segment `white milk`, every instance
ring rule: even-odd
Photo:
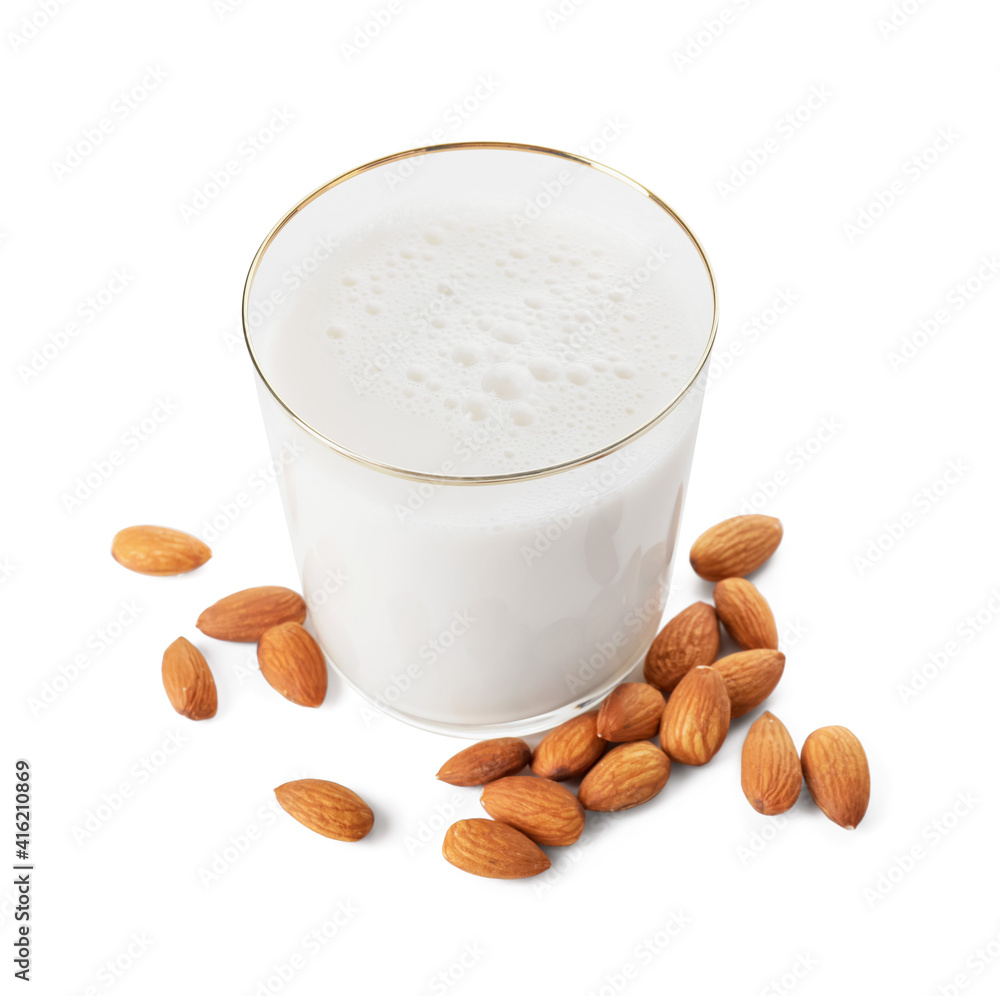
[[[707,339],[666,250],[640,245],[613,228],[567,210],[552,209],[528,226],[514,224],[506,205],[478,202],[395,211],[325,243],[327,260],[302,280],[292,303],[254,343],[261,368],[287,407],[321,434],[367,459],[406,470],[461,478],[529,472],[585,457],[642,427],[676,397],[697,368]],[[260,391],[272,448],[291,447],[282,487],[292,538],[317,634],[335,666],[360,692],[412,723],[456,732],[540,728],[574,705],[587,705],[640,660],[656,632],[665,596],[703,393],[698,384],[666,420],[617,452],[553,476],[485,486],[435,485],[384,474],[342,456],[291,423],[266,389]]]

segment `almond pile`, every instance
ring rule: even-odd
[[[765,598],[746,576],[764,565],[780,544],[783,532],[779,519],[762,515],[743,515],[725,521],[704,532],[691,548],[690,563],[699,576],[714,583],[713,603],[695,602],[668,622],[651,645],[644,664],[645,682],[627,682],[614,689],[598,710],[576,716],[545,735],[532,753],[525,741],[509,737],[479,742],[449,759],[438,773],[438,779],[460,786],[483,785],[481,803],[491,819],[462,819],[448,829],[441,849],[447,861],[466,872],[490,878],[525,878],[547,871],[551,862],[540,847],[572,845],[583,831],[585,811],[611,812],[633,808],[656,797],[668,782],[672,762],[697,766],[708,764],[724,743],[732,721],[756,709],[773,692],[785,670],[774,617]],[[867,759],[859,740],[845,727],[833,726],[813,731],[798,754],[788,729],[771,712],[764,712],[750,727],[742,751],[742,789],[751,806],[764,816],[784,813],[798,801],[803,779],[819,809],[838,825],[853,830],[865,814],[871,789]],[[741,650],[718,658],[721,625]],[[581,778],[576,793],[559,782]],[[530,763],[531,775],[519,774]]]

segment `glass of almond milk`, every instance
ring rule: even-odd
[[[291,539],[316,635],[336,672],[372,705],[415,726],[461,736],[529,733],[550,727],[595,704],[645,656],[665,605],[717,318],[715,282],[705,254],[685,223],[658,197],[620,173],[576,155],[536,146],[479,142],[435,146],[388,156],[340,176],[302,200],[270,232],[253,260],[244,291],[243,322],[271,450],[285,467],[279,482]]]

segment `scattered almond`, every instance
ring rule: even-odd
[[[457,753],[444,764],[437,773],[438,779],[456,786],[478,786],[518,772],[531,762],[531,750],[523,739],[511,737],[504,737],[484,741],[474,744]]]
[[[733,577],[744,577],[761,567],[773,554],[782,540],[783,530],[779,519],[767,515],[751,514],[733,517],[717,524],[701,534],[692,546],[690,554],[690,564],[697,574],[708,581],[718,581]]]
[[[482,807],[496,820],[515,828],[537,843],[544,845],[568,845],[574,843],[582,833],[585,818],[581,804],[570,790],[554,781],[528,776],[514,775],[489,782],[484,786],[481,798]]]
[[[294,703],[309,707],[318,707],[324,701],[327,689],[328,673],[325,659],[321,650],[311,635],[298,622],[287,622],[264,631],[258,643],[257,654],[261,674],[274,689]]]
[[[213,717],[217,710],[217,691],[213,676],[202,653],[184,637],[180,637],[168,646],[163,656],[161,669],[163,685],[173,708],[180,714],[192,720],[201,720]]]
[[[532,761],[532,771],[541,778],[558,781],[581,776],[592,767],[606,751],[608,743],[597,735],[597,711],[591,711],[572,718],[549,732],[536,747]]]
[[[483,877],[502,879],[517,879],[535,876],[547,870],[551,864],[550,860],[535,843],[522,833],[509,825],[482,818],[459,820],[447,829],[442,847],[442,853],[446,860],[463,871]]]
[[[715,659],[719,645],[718,617],[714,608],[705,602],[696,602],[671,619],[654,640],[647,654],[644,667],[644,676],[647,682],[669,695],[681,680],[693,667],[711,664]]]
[[[756,811],[767,816],[784,813],[794,805],[800,793],[802,781],[802,768],[794,743],[784,724],[771,713],[766,711],[750,727],[743,746],[741,783],[745,796]]]
[[[743,650],[760,649],[778,650],[778,637],[776,624],[768,603],[752,583],[742,578],[735,577],[720,581],[715,585],[714,598],[718,615],[730,636]]]
[[[643,740],[622,744],[614,748],[592,768],[581,783],[578,794],[579,802],[588,810],[610,812],[629,809],[649,801],[663,789],[669,777],[671,766],[670,757],[648,740]]]
[[[597,720],[597,733],[602,739],[617,743],[649,739],[657,735],[665,703],[664,695],[654,686],[639,682],[629,682],[618,686],[604,702],[600,708]]]
[[[330,781],[307,778],[284,783],[274,790],[278,802],[287,813],[308,828],[328,838],[346,841],[358,841],[371,831],[374,820],[372,810],[358,795],[348,788]]]
[[[713,666],[723,676],[731,704],[731,719],[738,718],[760,705],[773,691],[782,676],[785,663],[785,655],[778,650],[758,649],[738,652],[718,659]]]
[[[858,738],[847,728],[840,726],[829,726],[814,731],[805,741],[801,753],[802,768],[809,791],[820,810],[831,820],[846,829],[853,829],[859,825],[867,810],[870,794],[870,772],[865,752]]]
[[[730,701],[722,675],[711,666],[698,666],[690,671],[680,682],[668,700],[662,717],[660,736],[663,749],[672,759],[690,765],[702,765],[708,762],[720,748],[728,731],[730,719]]]
[[[204,634],[218,639],[237,642],[257,642],[267,629],[287,622],[304,622],[306,615],[306,603],[300,594],[287,588],[278,586],[263,586],[245,589],[232,594],[218,601],[201,613],[196,625]]]
[[[125,528],[118,532],[113,539],[111,552],[114,559],[128,569],[141,574],[157,576],[170,576],[189,572],[201,566],[212,557],[211,550],[205,543],[190,534],[170,528],[150,525],[140,525]]]

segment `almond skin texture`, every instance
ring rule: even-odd
[[[750,727],[742,749],[742,788],[747,799],[756,811],[767,816],[784,813],[794,805],[800,793],[802,781],[802,768],[793,740],[782,722],[770,712],[764,712]]]
[[[717,614],[730,636],[743,650],[760,649],[778,650],[778,636],[776,624],[768,603],[752,583],[742,578],[728,578],[716,584],[714,594]]]
[[[263,586],[242,590],[225,597],[202,612],[197,621],[197,628],[207,635],[218,639],[237,642],[257,642],[267,630],[286,622],[302,623],[306,616],[306,605],[302,596],[288,588],[277,586]]]
[[[731,720],[742,716],[758,706],[771,694],[782,676],[785,664],[785,655],[779,651],[763,649],[743,651],[720,658],[713,666],[723,676],[731,704]]]
[[[116,534],[112,543],[112,556],[119,564],[137,573],[155,576],[170,576],[189,572],[201,566],[212,557],[211,549],[198,538],[181,531],[165,527],[146,525],[126,527]]]
[[[482,818],[459,820],[447,829],[442,847],[442,853],[446,860],[463,871],[486,878],[515,879],[535,876],[547,870],[551,864],[550,860],[532,840],[511,826]]]
[[[680,682],[667,702],[661,722],[660,735],[663,749],[673,760],[690,765],[703,765],[712,758],[724,742],[730,723],[730,700],[722,675],[711,666],[699,666],[690,671]]]
[[[829,726],[814,731],[805,741],[801,753],[802,768],[809,791],[820,810],[831,820],[847,830],[858,826],[867,811],[870,795],[870,774],[867,759],[861,743],[851,731],[841,726]]]
[[[626,810],[647,802],[660,792],[668,780],[671,767],[670,758],[651,742],[644,740],[619,745],[613,749],[589,772],[580,785],[578,799],[587,810],[610,812]]]
[[[581,776],[593,766],[607,750],[608,743],[597,736],[597,711],[591,711],[572,718],[549,732],[536,747],[532,761],[532,771],[540,778],[558,781]]]
[[[663,695],[658,689],[649,684],[638,682],[629,682],[618,686],[604,702],[599,710],[597,722],[597,733],[603,740],[618,743],[649,739],[657,735],[665,703]]]
[[[323,703],[327,691],[328,671],[322,652],[312,636],[298,622],[287,622],[266,630],[258,642],[257,655],[261,673],[270,685],[287,699],[302,706],[317,707]]]
[[[505,737],[483,741],[462,750],[447,761],[436,774],[438,779],[457,786],[478,786],[518,772],[531,762],[531,751],[526,742],[519,738]]]
[[[671,619],[654,640],[647,654],[644,667],[645,680],[668,696],[682,679],[693,667],[710,664],[715,660],[719,645],[718,618],[714,607],[704,602],[696,602]]]
[[[213,676],[204,657],[198,649],[185,638],[181,637],[168,646],[163,656],[161,673],[165,690],[173,708],[180,714],[192,720],[201,720],[213,717],[217,710],[217,691]]]
[[[286,812],[309,829],[328,838],[352,842],[362,839],[371,831],[374,820],[372,810],[358,795],[348,788],[330,781],[308,778],[284,783],[274,790],[278,802]]]
[[[513,827],[540,845],[568,845],[574,843],[582,833],[585,817],[583,808],[572,791],[553,781],[529,776],[508,776],[485,784],[481,798],[482,807],[496,820]]]
[[[695,572],[704,579],[715,582],[732,577],[744,577],[760,568],[773,554],[782,540],[783,530],[780,520],[766,515],[750,514],[731,518],[717,524],[700,535],[691,548],[690,563]]]

